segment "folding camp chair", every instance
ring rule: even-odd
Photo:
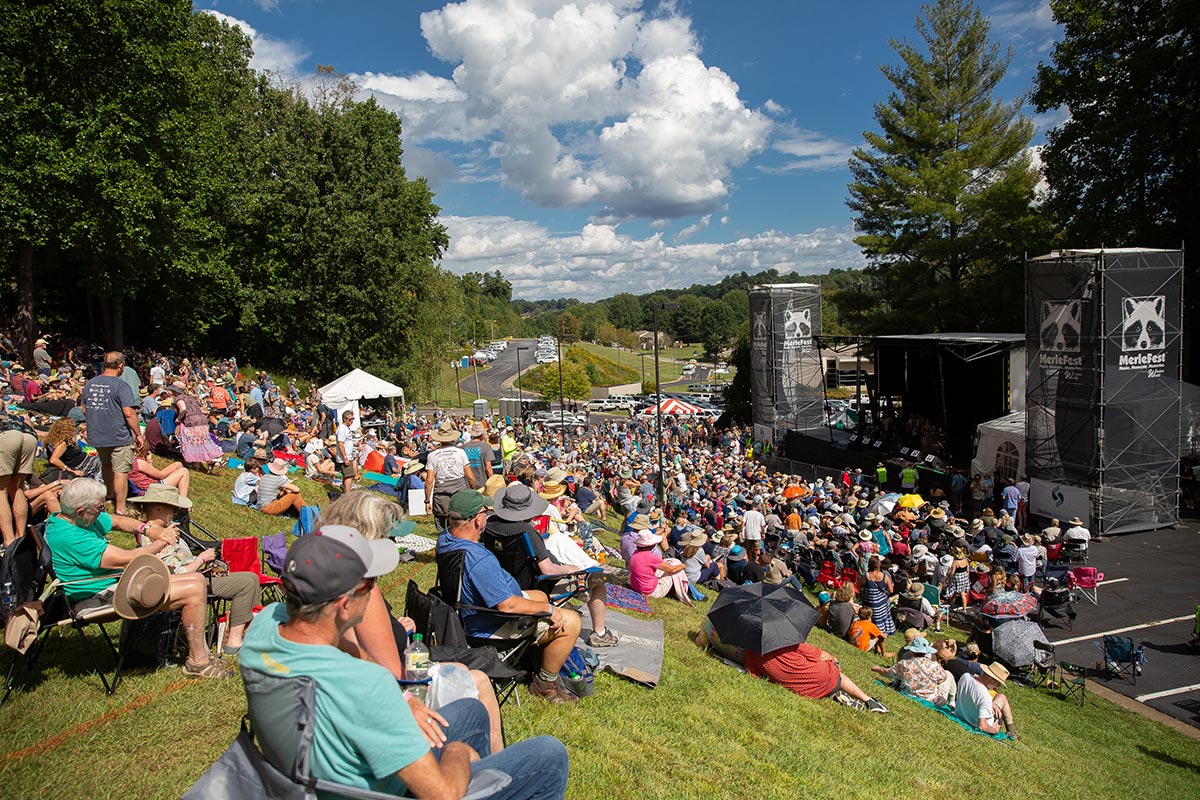
[[[263,575],[259,545],[259,540],[256,536],[221,540],[221,558],[228,564],[230,572],[251,572],[258,576],[263,602],[284,602],[285,598],[281,578]]]
[[[28,584],[19,590],[19,597],[33,592],[31,598],[41,598],[43,610],[37,639],[23,656],[18,655],[18,663],[23,659],[27,676],[32,672],[44,648],[45,639],[51,630],[70,627],[77,631],[86,652],[103,684],[106,694],[113,695],[119,682],[125,657],[104,626],[108,623],[122,620],[111,604],[77,611],[67,599],[66,588],[69,583],[58,580],[53,568],[52,553],[44,538],[43,526],[29,526],[26,536],[29,540],[21,549],[26,553],[37,551],[36,561]],[[95,625],[99,630],[115,662],[110,680],[84,630],[88,625]],[[2,704],[16,686],[16,674],[20,669],[15,661],[9,672]]]
[[[837,573],[837,567],[835,562],[827,560],[822,563],[821,569],[816,578],[816,583],[822,584],[832,589],[836,589],[840,587],[841,583]]]
[[[1104,580],[1104,574],[1099,572],[1094,567],[1076,567],[1067,573],[1067,587],[1076,592],[1094,605],[1098,605],[1098,589],[1100,582]]]
[[[500,612],[495,609],[462,603],[462,585],[465,578],[464,553],[460,551],[437,552],[437,575],[435,591],[441,600],[456,610],[462,620],[465,611],[482,615],[490,621],[503,623],[514,620],[518,622],[518,634],[503,638],[465,634],[468,646],[490,646],[495,648],[501,661],[519,670],[523,657],[537,638],[537,622],[542,619],[548,620],[552,615],[550,611],[533,614],[521,614]]]
[[[1136,644],[1132,638],[1123,636],[1105,635],[1102,643],[1094,644],[1104,655],[1104,669],[1112,677],[1127,678],[1132,684],[1136,686],[1136,678],[1141,672],[1141,665],[1148,662],[1144,654],[1145,644]]]
[[[858,570],[852,567],[843,567],[840,571],[838,575],[839,584],[849,584],[857,587],[860,575]]]
[[[1047,688],[1056,689],[1063,693],[1064,699],[1077,698],[1081,707],[1086,701],[1086,668],[1070,662],[1058,661],[1054,644],[1035,639],[1032,644],[1036,652],[1037,659],[1031,673],[1033,686],[1047,685]]]
[[[1063,562],[1088,564],[1088,542],[1079,540],[1064,540],[1060,554],[1060,558]]]
[[[335,796],[367,800],[397,800],[394,795],[316,778],[311,773],[311,750],[315,737],[317,699],[315,680],[307,676],[283,677],[243,668],[241,672],[246,690],[249,711],[242,721],[241,731],[234,742],[183,796],[184,800],[244,800],[267,797],[277,800],[317,800],[318,796]],[[494,769],[483,769],[472,775],[464,800],[482,800],[509,786],[512,777]]]
[[[530,536],[540,535],[533,531],[526,531],[516,535],[502,536],[485,530],[480,542],[496,557],[502,568],[512,576],[523,590],[537,589],[546,593],[551,603],[557,606],[565,606],[570,600],[588,593],[588,576],[603,571],[598,568],[583,569],[564,574],[542,575],[535,557],[535,551]],[[558,584],[565,584],[561,589]]]

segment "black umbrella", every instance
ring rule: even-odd
[[[707,615],[723,644],[739,647],[761,654],[804,642],[819,615],[803,594],[788,586],[758,583],[727,588],[721,592]]]

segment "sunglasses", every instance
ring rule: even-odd
[[[349,592],[346,596],[351,597],[359,596],[370,592],[370,591],[376,584],[376,578],[365,578],[360,584]]]

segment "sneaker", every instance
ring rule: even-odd
[[[592,647],[610,647],[619,644],[619,637],[610,629],[606,629],[604,634],[598,634],[594,631],[591,632],[587,640],[587,644]]]
[[[861,701],[852,697],[843,691],[838,691],[833,695],[833,699],[837,702],[849,708],[860,711],[865,710],[867,706]]]
[[[878,701],[874,699],[869,699],[866,704],[867,710],[877,713],[888,713],[888,709]]]
[[[550,703],[555,704],[578,702],[578,697],[563,687],[560,680],[552,681],[544,681],[535,676],[531,681],[528,687],[529,693],[545,700]]]

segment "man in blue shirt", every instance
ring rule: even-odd
[[[342,633],[362,621],[375,579],[395,569],[399,555],[391,541],[367,541],[355,528],[330,524],[296,541],[286,555],[283,583],[288,603],[268,605],[248,631],[238,658],[242,669],[271,675],[312,677],[316,683],[315,726],[310,768],[314,777],[396,795],[407,791],[419,798],[464,795],[471,777],[485,768],[507,774],[512,782],[490,797],[505,800],[562,798],[568,777],[568,758],[564,746],[553,737],[540,737],[514,744],[498,754],[490,754],[487,713],[480,701],[468,698],[447,704],[438,711],[448,722],[449,739],[435,757],[392,673],[379,665],[353,657],[337,648]],[[264,691],[257,683],[247,682],[246,692]]]
[[[488,509],[493,501],[473,489],[462,489],[450,497],[448,509],[449,530],[440,535],[437,542],[437,553],[462,551],[464,555],[461,600],[464,604],[493,608],[504,613],[535,614],[549,612],[552,616],[537,623],[538,643],[542,648],[540,668],[528,687],[531,693],[553,703],[576,702],[579,698],[560,686],[559,672],[573,649],[581,628],[580,614],[552,605],[544,592],[533,590],[522,591],[516,580],[502,568],[496,558],[479,540],[487,524]],[[505,637],[519,632],[518,624],[524,620],[502,622],[466,610],[463,614],[465,629],[469,635]],[[496,504],[504,504],[507,487],[495,493]],[[510,514],[520,515],[521,509],[505,507]]]
[[[108,493],[113,497],[116,514],[123,515],[127,513],[128,475],[132,469],[136,452],[146,452],[146,445],[139,423],[136,410],[139,405],[136,392],[120,377],[125,369],[125,357],[116,351],[105,353],[102,373],[88,382],[82,390],[81,403],[85,411],[89,444],[96,448]]]

